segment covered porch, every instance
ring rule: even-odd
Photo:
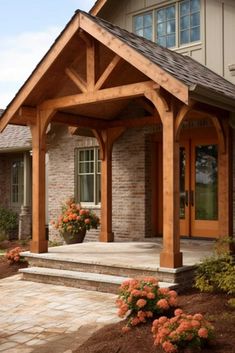
[[[112,229],[112,147],[127,129],[154,126],[159,133],[162,146],[162,179],[163,201],[157,206],[162,208],[162,231],[163,241],[161,247],[151,242],[150,249],[156,248],[154,252],[149,252],[146,243],[142,255],[133,260],[142,263],[141,256],[149,263],[148,257],[162,268],[181,268],[190,261],[192,253],[180,244],[180,219],[179,190],[180,182],[179,153],[181,133],[185,121],[195,120],[199,122],[205,120],[210,121],[217,137],[219,168],[218,175],[219,203],[218,214],[218,237],[232,236],[232,203],[230,199],[231,183],[231,142],[228,122],[230,112],[235,111],[234,86],[189,58],[184,57],[125,31],[102,20],[82,12],[77,12],[5,111],[0,122],[1,132],[9,123],[30,126],[32,138],[33,176],[33,233],[31,245],[31,253],[48,253],[48,241],[45,230],[45,156],[47,148],[47,133],[55,123],[69,126],[70,133],[96,137],[100,147],[101,163],[101,223],[100,242],[110,243],[116,239]],[[121,255],[120,243],[103,245],[111,255],[116,248],[117,262]],[[81,245],[79,250],[84,249],[95,256],[95,249],[102,249],[102,244]],[[67,251],[72,252],[72,247],[62,247],[61,253],[58,248],[50,249],[49,254],[59,251],[62,258]],[[129,253],[134,258],[139,252]],[[156,209],[156,218],[160,216]]]

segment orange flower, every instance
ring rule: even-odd
[[[177,351],[176,347],[171,343],[171,342],[167,341],[163,343],[162,346],[165,352],[168,353],[176,353]]]
[[[168,308],[169,310],[169,305],[166,299],[160,299],[157,303],[156,305],[161,309],[167,310]]]
[[[136,305],[140,308],[144,307],[147,303],[148,302],[144,299],[139,299],[136,303]]]
[[[198,336],[202,338],[208,338],[208,330],[205,328],[200,328],[198,331]]]

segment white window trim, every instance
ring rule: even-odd
[[[98,153],[99,147],[93,146],[89,147],[86,147],[76,148],[75,153],[75,188],[76,202],[80,203],[82,207],[86,208],[95,209],[100,209],[101,207],[101,202],[97,202],[98,197],[97,192],[97,174],[101,175],[101,171],[99,174],[97,170],[98,164]],[[94,156],[95,156],[94,165],[94,195],[95,199],[94,202],[84,202],[80,201],[79,196],[80,193],[79,188],[79,152],[82,151],[91,150],[93,149],[95,153]]]
[[[173,47],[168,48],[168,49],[177,51],[177,50],[190,48],[191,47],[199,45],[202,45],[203,31],[202,33],[203,19],[203,4],[202,0],[200,0],[200,40],[183,44],[180,45],[180,25],[179,21],[180,21],[179,15],[180,9],[179,10],[180,5],[179,5],[182,0],[179,1],[165,2],[164,2],[156,6],[145,9],[141,11],[134,12],[130,15],[132,15],[132,32],[135,33],[134,22],[134,18],[137,16],[143,15],[147,13],[151,13],[152,12],[153,23],[152,34],[152,41],[156,43],[156,33],[155,12],[160,9],[174,5],[175,5],[176,9],[176,45]]]

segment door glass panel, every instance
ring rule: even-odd
[[[195,178],[195,220],[218,220],[218,150],[217,145],[198,145],[195,149],[195,171],[196,169]]]
[[[185,195],[185,175],[186,167],[185,169],[186,163],[186,156],[185,149],[184,147],[180,147],[180,219],[185,219],[185,200],[186,202]]]

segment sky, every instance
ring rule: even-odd
[[[35,67],[73,15],[76,10],[80,9],[88,12],[96,1],[94,0],[0,0],[0,94],[0,108],[4,109],[14,97],[17,92],[29,76]]]

